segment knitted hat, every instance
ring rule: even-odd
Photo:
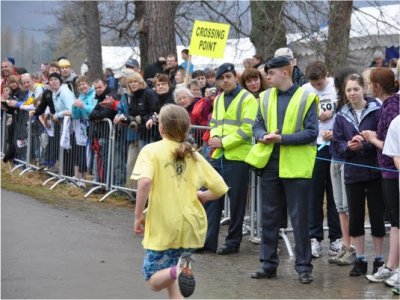
[[[59,73],[55,72],[51,73],[48,77],[49,81],[51,79],[49,78],[55,77],[61,82],[62,82],[61,75]]]
[[[7,60],[13,65],[15,65],[15,59],[12,57],[8,57]]]

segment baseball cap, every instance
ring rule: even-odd
[[[288,59],[292,59],[294,58],[293,53],[293,52],[290,48],[284,47],[285,48],[280,48],[275,51],[274,57],[282,56],[286,56],[290,58]]]
[[[130,76],[131,75],[135,74],[135,70],[134,72],[133,70],[128,68],[125,68],[123,69],[119,72],[114,75],[115,78],[118,79],[122,77],[125,77],[126,78]]]
[[[140,67],[138,60],[131,58],[125,63],[126,68],[127,67],[132,67],[130,68],[136,67]]]

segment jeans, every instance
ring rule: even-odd
[[[348,214],[348,204],[344,181],[344,164],[342,163],[335,162],[331,162],[331,168],[330,168],[332,187],[334,200],[336,205],[337,212],[340,213],[344,213]]]

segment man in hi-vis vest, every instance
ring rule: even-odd
[[[230,254],[238,252],[242,238],[242,228],[246,205],[249,179],[249,165],[243,162],[252,146],[252,127],[257,114],[257,101],[252,94],[245,90],[237,84],[236,72],[233,64],[225,63],[218,68],[216,75],[219,86],[223,89],[223,93],[218,96],[214,101],[213,111],[210,126],[211,127],[209,145],[213,150],[211,164],[222,176],[229,187],[228,195],[230,202],[230,217],[229,230],[223,246],[218,249],[218,237],[222,212],[224,205],[224,196],[216,201],[210,201],[205,205],[208,221],[208,229],[204,248],[199,250],[206,252],[216,252],[219,254]]]
[[[282,204],[286,200],[295,240],[295,267],[301,283],[309,283],[313,282],[312,271],[310,238],[308,226],[308,191],[313,171],[316,154],[316,139],[318,135],[318,122],[317,105],[319,100],[317,95],[306,91],[292,82],[292,67],[287,56],[278,56],[267,62],[265,66],[267,77],[273,87],[260,94],[260,101],[257,118],[253,127],[254,134],[257,144],[253,146],[245,161],[261,170],[262,175],[259,180],[261,188],[262,224],[262,237],[260,247],[260,269],[251,275],[251,278],[275,278],[279,261],[277,251],[280,224],[282,213]]]

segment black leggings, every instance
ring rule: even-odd
[[[388,214],[390,218],[390,222],[392,227],[395,227],[399,228],[399,183],[398,179],[382,179],[382,187],[383,197],[385,205],[386,211],[388,211]]]
[[[346,184],[346,191],[348,200],[349,212],[349,234],[353,237],[364,235],[365,207],[365,198],[367,198],[367,203],[371,228],[371,234],[375,237],[385,237],[384,214],[384,204],[382,196],[381,179],[368,181]]]

